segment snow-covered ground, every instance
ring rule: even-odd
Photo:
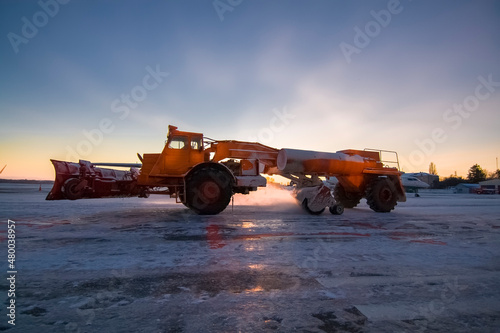
[[[50,186],[44,184],[40,193],[37,185],[0,184],[0,209],[3,226],[0,231],[3,275],[7,278],[7,219],[16,221],[16,327],[12,328],[4,314],[9,286],[3,277],[1,287],[5,301],[0,328],[19,332],[500,332],[500,195],[466,195],[424,191],[419,199],[409,194],[407,203],[399,203],[394,211],[386,214],[372,212],[363,200],[357,209],[346,209],[344,215],[336,216],[326,212],[318,216],[309,216],[301,210],[287,192],[272,188],[261,190],[248,196],[236,195],[233,206],[216,216],[198,216],[166,197],[102,199],[71,201],[44,201]]]

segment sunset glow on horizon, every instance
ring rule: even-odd
[[[333,152],[346,149],[374,148],[397,151],[404,172],[426,172],[433,161],[441,178],[456,174],[465,177],[469,168],[477,163],[490,172],[495,172],[500,151],[500,72],[499,59],[500,3],[496,1],[417,1],[401,0],[353,2],[333,1],[234,1],[222,9],[207,1],[130,1],[95,3],[73,1],[66,3],[49,0],[20,2],[8,0],[0,2],[3,40],[0,44],[2,74],[0,81],[0,169],[7,165],[0,178],[54,180],[54,171],[49,159],[76,161],[139,163],[136,153],[159,153],[163,149],[169,124],[178,126],[179,130],[202,133],[208,137],[223,140],[257,141],[274,148],[291,148]]]

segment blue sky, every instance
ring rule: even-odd
[[[9,164],[1,177],[50,179],[54,176],[48,159],[84,158],[93,161],[136,162],[135,152],[161,152],[169,123],[219,139],[256,140],[271,146],[331,151],[370,147],[399,151],[405,171],[427,171],[430,161],[435,162],[439,175],[447,176],[454,172],[464,175],[475,162],[492,171],[496,168],[495,158],[500,156],[500,86],[494,83],[500,81],[500,1],[252,1],[248,0],[192,1],[70,1],[64,4],[51,0],[42,1],[0,1],[1,56],[0,97],[0,164]],[[477,88],[484,97],[463,114],[446,110],[468,99],[473,102]],[[37,34],[14,46],[12,34],[22,38],[25,21],[39,25]],[[137,99],[125,115],[116,108],[125,105],[121,99],[123,95],[131,96],[134,88]],[[150,73],[147,68],[165,73],[157,83],[151,76],[146,82],[155,88],[144,90],[144,79]],[[357,27],[367,36],[369,45],[356,47]],[[358,52],[346,58],[340,46],[343,42],[357,48]],[[106,133],[98,127],[103,118],[108,126]],[[390,14],[382,24],[374,18]],[[487,87],[481,87],[483,80],[494,82]],[[94,132],[93,143],[85,134]]]

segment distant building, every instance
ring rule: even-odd
[[[493,180],[489,180],[480,182],[479,183],[481,190],[482,193],[489,193],[493,194],[495,193],[500,194],[500,179],[491,179]]]
[[[454,187],[454,193],[476,193],[476,192],[480,187],[480,185],[479,184],[475,184],[461,183]]]
[[[407,175],[412,176],[430,185],[432,189],[433,188],[434,188],[436,183],[439,182],[439,176],[437,175],[433,175],[428,173],[422,172],[418,172],[420,173],[407,173]]]

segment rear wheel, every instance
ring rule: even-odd
[[[359,203],[362,197],[363,196],[356,193],[352,193],[346,192],[343,186],[339,183],[338,182],[335,186],[334,191],[334,197],[335,201],[341,204],[346,208],[352,208],[356,207]]]
[[[396,189],[394,185],[389,179],[385,178],[376,178],[370,182],[367,188],[366,196],[367,202],[371,209],[377,212],[389,212],[394,209],[397,204],[398,195]]]
[[[198,214],[203,215],[214,215],[219,213],[225,209],[231,200],[232,194],[232,178],[229,173],[212,167],[213,168],[205,168],[197,171],[186,181],[186,199],[184,203],[186,206]]]
[[[306,199],[304,199],[302,203],[302,208],[307,212],[312,215],[318,215],[322,214],[325,210],[325,208],[321,209],[317,211],[313,210],[310,209],[308,205],[308,200]]]

